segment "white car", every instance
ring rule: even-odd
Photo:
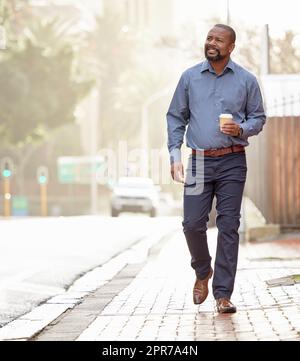
[[[155,186],[152,179],[148,178],[136,177],[121,177],[116,185],[113,190],[111,201],[111,213],[112,217],[116,217],[122,212],[136,212],[149,213],[151,217],[156,217],[159,199],[158,187]]]

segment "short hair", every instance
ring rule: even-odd
[[[233,43],[235,43],[236,39],[236,34],[233,28],[227,25],[223,24],[215,24],[214,27],[219,27],[230,32],[230,35]]]

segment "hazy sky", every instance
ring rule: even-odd
[[[174,0],[175,4],[175,23],[178,24],[190,22],[194,23],[200,31],[204,30],[204,34],[208,30],[206,21],[214,17],[220,18],[222,22],[226,22],[227,8],[227,3],[229,3],[230,15],[233,23],[245,25],[248,27],[255,26],[261,26],[268,23],[271,36],[279,37],[287,30],[292,30],[299,35],[299,44],[300,42],[300,19],[299,15],[300,11],[300,0]],[[66,3],[80,4],[84,7],[92,9],[100,9],[101,0],[53,0],[59,3]]]
[[[269,24],[270,33],[276,36],[280,36],[285,30],[291,29],[300,35],[300,23],[299,16],[300,4],[299,0],[286,0],[282,1],[278,0],[229,0],[229,5],[231,17],[234,23],[242,23],[248,26],[253,26]],[[211,17],[216,16],[220,17],[224,22],[226,21],[227,7],[227,0],[175,0],[178,11],[176,11],[177,20],[181,22],[188,20],[200,22]]]

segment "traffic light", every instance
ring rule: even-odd
[[[13,167],[13,162],[11,158],[7,157],[3,158],[0,163],[1,174],[3,178],[3,213],[4,217],[9,217],[11,213],[11,199],[12,197],[10,188],[12,188],[10,184],[14,166]]]
[[[46,184],[47,183],[47,179],[46,175],[42,174],[40,176],[39,174],[38,180],[39,184]]]
[[[47,186],[49,175],[48,168],[45,166],[39,166],[37,170],[37,180],[40,186],[40,205],[41,215],[43,216],[47,216],[48,212],[48,207]]]
[[[37,170],[37,180],[40,185],[46,185],[48,182],[48,168],[44,166],[39,166]]]
[[[12,174],[12,173],[10,169],[9,163],[7,162],[5,162],[2,172],[2,176],[5,178],[9,178]]]

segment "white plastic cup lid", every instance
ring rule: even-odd
[[[219,117],[222,118],[228,118],[232,119],[233,118],[232,114],[226,113],[222,114],[221,113]]]

